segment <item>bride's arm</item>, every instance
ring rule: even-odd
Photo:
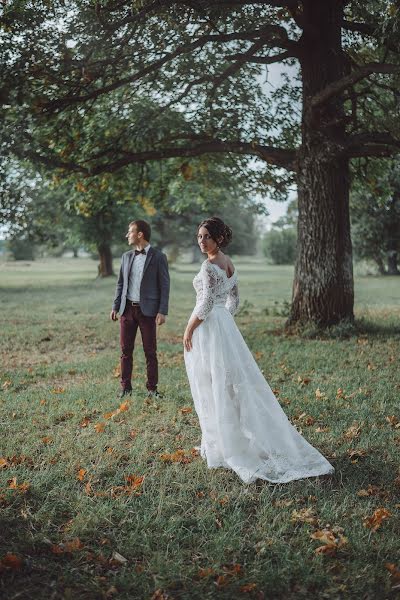
[[[216,292],[217,278],[215,270],[206,261],[202,267],[202,300],[196,306],[195,311],[189,321],[186,328],[183,339],[184,346],[187,351],[190,351],[192,347],[192,336],[194,331],[207,317],[214,305]]]

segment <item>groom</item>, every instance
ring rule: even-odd
[[[147,366],[147,390],[150,397],[159,398],[161,394],[157,391],[158,375],[158,369],[156,337],[156,325],[164,324],[168,311],[169,289],[170,281],[166,256],[160,251],[150,246],[151,230],[149,223],[142,220],[137,220],[130,223],[126,236],[129,245],[133,245],[135,249],[124,253],[122,257],[120,271],[110,318],[114,321],[118,320],[117,312],[121,315],[120,322],[121,366],[121,388],[120,398],[132,394],[132,383],[133,352],[137,329],[140,329]]]

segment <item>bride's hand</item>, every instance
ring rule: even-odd
[[[183,338],[183,344],[186,351],[190,351],[192,348],[192,332],[187,328],[185,331]]]

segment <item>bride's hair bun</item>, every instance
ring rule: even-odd
[[[198,231],[201,227],[205,227],[208,231],[212,239],[217,243],[219,247],[225,247],[231,242],[232,238],[232,229],[227,225],[218,217],[211,217],[202,221],[198,227]]]

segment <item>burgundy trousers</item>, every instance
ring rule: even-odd
[[[149,391],[156,390],[158,381],[158,366],[157,355],[156,332],[156,317],[144,316],[139,305],[132,305],[128,300],[123,314],[120,319],[120,342],[122,354],[121,355],[121,387],[125,390],[129,390],[133,387],[131,383],[133,364],[133,352],[138,328],[140,329],[147,368],[147,382],[146,386]]]

